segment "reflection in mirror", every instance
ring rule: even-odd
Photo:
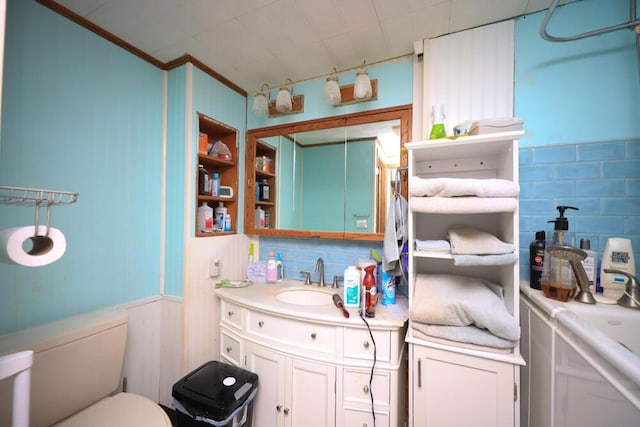
[[[354,233],[383,233],[388,203],[393,193],[395,172],[400,165],[400,119],[303,132],[260,139],[277,148],[279,169],[277,206],[278,216],[275,224],[276,229],[331,231],[344,231]]]

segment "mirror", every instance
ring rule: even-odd
[[[275,179],[256,173],[254,184],[268,178],[273,200],[263,203],[258,197],[245,205],[245,227],[249,233],[370,240],[382,240],[388,205],[395,190],[406,194],[406,175],[399,172],[407,166],[406,155],[400,153],[402,144],[410,140],[411,105],[269,128],[247,131],[247,171],[256,167],[255,157],[259,156],[258,167],[264,150],[275,158]],[[253,217],[257,207],[263,208],[269,220],[268,228],[260,228]],[[246,194],[253,194],[256,190],[249,180]]]

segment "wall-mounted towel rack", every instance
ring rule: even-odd
[[[7,205],[34,206],[43,204],[50,205],[58,205],[71,204],[77,202],[78,193],[72,192],[50,190],[27,188],[4,186],[0,186],[0,204]]]

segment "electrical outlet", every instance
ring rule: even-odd
[[[219,268],[220,270],[220,260],[217,258],[211,258],[209,262],[209,276],[212,277],[217,277],[220,273]]]

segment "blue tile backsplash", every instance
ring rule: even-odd
[[[609,237],[623,237],[631,239],[634,249],[636,265],[640,265],[640,151],[640,140],[626,141],[612,141],[568,144],[553,146],[521,148],[519,152],[520,160],[520,280],[529,280],[528,247],[537,230],[551,230],[553,225],[546,222],[557,217],[556,205],[566,205],[578,207],[578,211],[568,210],[566,214],[570,222],[570,229],[575,232],[576,242],[583,238],[591,239],[591,249],[597,252],[600,258]],[[311,271],[313,281],[318,281],[318,274],[314,272],[316,258],[324,258],[326,280],[330,281],[334,274],[342,275],[346,266],[355,264],[359,258],[371,258],[371,250],[376,249],[382,255],[382,242],[372,242],[284,238],[260,237],[260,259],[264,260],[271,249],[282,254],[286,278],[301,279],[300,271]]]
[[[591,249],[597,252],[600,260],[609,237],[623,237],[631,239],[634,250],[636,266],[640,265],[640,140],[608,141],[525,148],[520,149],[520,272],[522,280],[529,280],[528,247],[537,230],[551,230],[553,225],[546,222],[557,217],[556,205],[576,206],[580,211],[567,210],[566,214],[570,222],[570,230],[575,232],[576,242],[583,238],[591,239]]]

